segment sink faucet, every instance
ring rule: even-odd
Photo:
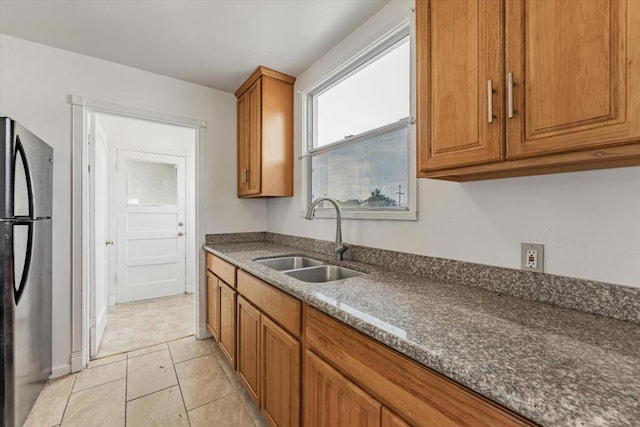
[[[343,261],[343,255],[349,247],[347,244],[342,241],[341,224],[341,209],[339,205],[335,199],[327,197],[319,197],[314,200],[309,207],[306,213],[305,219],[312,220],[314,216],[315,210],[319,203],[326,201],[330,202],[334,206],[336,210],[336,237],[334,249],[335,257],[337,261]]]

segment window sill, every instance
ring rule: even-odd
[[[369,220],[389,220],[412,221],[417,221],[417,211],[413,210],[399,211],[356,211],[342,210],[342,219]],[[324,219],[336,219],[336,213],[334,209],[326,208],[328,209],[317,209],[314,216],[315,218]],[[300,210],[300,217],[304,218],[306,215],[306,210]]]

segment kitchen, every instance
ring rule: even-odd
[[[493,390],[488,383],[478,389],[458,370],[449,370],[437,364],[430,358],[416,358],[416,342],[412,341],[405,347],[401,338],[392,338],[382,343],[420,363],[457,381],[475,392],[482,394],[534,422],[545,425],[572,425],[582,421],[586,425],[632,425],[639,408],[628,405],[628,398],[638,386],[637,359],[640,265],[640,219],[639,168],[634,166],[633,144],[613,146],[612,151],[621,153],[620,160],[592,161],[585,169],[608,168],[576,172],[579,163],[569,163],[568,173],[549,173],[542,175],[527,172],[509,175],[495,158],[496,152],[487,149],[482,160],[493,166],[491,170],[479,170],[486,166],[457,168],[456,174],[468,174],[473,180],[461,183],[444,180],[413,178],[402,190],[415,205],[407,211],[395,214],[413,215],[418,219],[357,219],[345,217],[342,222],[343,240],[352,246],[344,254],[349,266],[362,270],[373,269],[371,277],[407,274],[406,282],[415,283],[415,301],[424,301],[424,297],[417,297],[432,288],[441,297],[430,296],[435,301],[464,299],[463,292],[472,292],[474,301],[484,301],[489,306],[500,305],[475,288],[490,288],[489,292],[506,296],[510,295],[525,299],[505,299],[507,306],[517,307],[502,316],[486,312],[481,302],[477,302],[477,311],[459,301],[458,309],[445,314],[433,307],[433,316],[428,313],[426,307],[418,319],[409,319],[411,311],[407,305],[397,309],[397,317],[374,311],[364,312],[363,307],[342,301],[361,312],[378,318],[393,327],[406,328],[406,323],[414,322],[425,327],[439,325],[438,319],[453,318],[452,325],[472,328],[468,322],[481,314],[495,318],[501,318],[508,324],[530,325],[542,322],[541,329],[550,328],[555,321],[569,324],[566,329],[554,329],[559,340],[570,335],[576,342],[591,345],[594,340],[588,336],[609,337],[601,348],[576,347],[584,351],[587,359],[592,355],[594,364],[604,363],[602,358],[616,357],[626,391],[621,396],[606,394],[601,398],[609,403],[610,419],[603,413],[597,414],[602,420],[591,412],[585,412],[580,419],[580,408],[587,410],[594,407],[592,403],[580,406],[580,389],[591,390],[590,386],[581,383],[573,377],[580,374],[570,368],[578,359],[556,359],[543,351],[551,347],[536,348],[535,344],[540,335],[526,336],[534,340],[528,347],[518,347],[523,361],[539,362],[536,358],[527,359],[529,353],[538,354],[549,364],[566,365],[565,376],[558,382],[575,393],[561,395],[561,400],[578,401],[575,406],[577,413],[562,412],[558,419],[543,414],[548,411],[531,409],[544,402],[518,400],[518,392],[504,382],[493,383]],[[189,78],[175,79],[160,74],[171,75],[169,71],[148,72],[149,64],[133,67],[106,60],[98,54],[83,54],[48,46],[46,41],[28,41],[32,36],[9,33],[7,21],[0,21],[0,91],[0,115],[13,117],[54,147],[53,189],[55,196],[53,203],[54,238],[53,251],[53,376],[58,377],[83,368],[82,324],[79,318],[79,290],[75,276],[78,262],[76,258],[78,243],[75,231],[77,226],[72,219],[77,213],[78,196],[76,176],[71,173],[77,167],[73,123],[74,106],[82,107],[81,102],[73,103],[69,96],[82,97],[86,104],[93,101],[124,106],[129,108],[206,121],[206,135],[202,149],[204,166],[202,170],[201,228],[196,232],[200,247],[207,241],[220,259],[251,275],[276,286],[283,281],[280,290],[325,312],[329,311],[329,303],[312,302],[307,295],[294,290],[301,283],[286,278],[252,262],[254,258],[291,254],[307,254],[326,262],[332,261],[336,223],[331,212],[317,212],[315,219],[311,222],[303,218],[311,195],[305,181],[308,174],[306,170],[308,141],[302,114],[305,94],[327,76],[405,21],[412,19],[413,1],[377,2],[359,15],[360,21],[345,19],[370,2],[330,2],[336,11],[344,14],[341,21],[335,16],[328,22],[343,22],[340,31],[334,30],[335,35],[330,44],[318,45],[316,52],[307,54],[307,65],[295,72],[278,65],[278,55],[257,58],[258,53],[268,55],[269,49],[249,49],[256,57],[243,56],[246,62],[223,91],[207,85],[188,83]],[[260,64],[295,77],[293,100],[292,158],[293,166],[293,197],[251,199],[237,197],[237,180],[242,180],[242,168],[237,168],[237,99],[234,93]],[[459,118],[464,125],[467,118],[478,126],[489,126],[487,118],[488,97],[486,80],[493,80],[491,89],[494,121],[498,128],[512,125],[506,119],[509,102],[507,91],[507,74],[514,71],[496,67],[498,78],[481,78],[482,85],[475,81],[476,89],[467,88],[460,93],[477,94],[477,111],[464,107],[456,106],[465,117]],[[521,272],[521,243],[544,243],[544,275]],[[167,19],[163,14],[196,20],[207,21],[197,11],[175,7],[165,10],[158,5],[151,10],[135,9],[142,6],[128,5],[131,9],[127,16],[142,16],[143,11],[158,20]],[[200,323],[199,338],[206,338],[206,282],[205,253],[200,249],[198,271],[200,278],[197,296]],[[430,172],[432,159],[415,152],[427,138],[416,136],[415,146],[410,146],[409,153],[413,152],[414,170],[421,168],[420,175],[431,174],[438,178],[446,178],[447,165],[439,164]],[[248,239],[263,243],[285,245],[272,253],[261,247],[231,254],[218,247],[230,232],[226,238]],[[610,13],[617,19],[627,15],[631,20],[638,13],[633,1],[600,2],[610,6]],[[628,22],[623,26],[628,42],[620,40],[631,54],[637,55],[638,26]],[[246,2],[244,8],[256,8],[259,13],[269,13],[269,3],[276,13],[282,8],[293,7],[292,2],[269,2],[261,6],[254,2]],[[638,73],[633,73],[636,57],[629,58],[625,84],[630,93],[636,94],[639,86],[636,81]],[[500,42],[492,41],[499,47],[491,51],[495,57],[492,66],[502,63],[503,55],[512,58],[512,44],[509,38],[506,53]],[[353,313],[337,318],[376,339],[378,332],[368,329],[373,319],[358,327],[349,321],[358,315]],[[429,285],[430,280],[460,285],[460,295],[444,293],[449,284],[440,290]],[[626,119],[633,121],[637,116],[637,102],[611,111],[626,111]],[[514,95],[516,104],[522,100],[522,85],[515,71]],[[450,146],[445,146],[436,162],[454,162],[445,154],[457,152]],[[441,337],[464,333],[461,329],[443,326]],[[15,2],[1,1],[0,15],[7,16]],[[349,283],[353,283],[352,290],[359,288],[357,278],[344,279],[344,292],[349,292]],[[487,180],[477,180],[472,177],[481,173],[494,174],[504,173]],[[510,367],[496,363],[494,370],[525,369],[520,364]],[[445,351],[447,347],[440,343],[426,351],[435,354]],[[550,309],[551,305],[525,302],[535,300],[560,306],[561,315]],[[224,8],[235,2],[212,2],[212,7],[218,6],[222,17]],[[265,39],[269,34],[277,40],[285,36],[271,30],[263,29]],[[422,109],[415,110],[418,129],[427,119],[421,116]],[[321,2],[308,2],[315,5],[317,13],[327,13]],[[72,25],[65,29],[76,38],[83,38]],[[410,293],[394,294],[408,305]],[[501,398],[498,391],[507,389],[506,395],[513,393],[515,397]],[[599,152],[609,155],[605,148],[592,149],[594,158]],[[509,130],[497,131],[497,141],[505,137]],[[481,335],[467,333],[466,339],[482,339]],[[47,10],[53,20],[58,18],[53,7]],[[31,5],[34,9],[45,8],[44,4],[36,2]],[[128,33],[123,30],[122,35],[135,39],[135,32]],[[379,398],[374,391],[363,385],[368,394]],[[539,388],[537,384],[525,383],[524,388]],[[372,300],[358,303],[365,306],[378,303]],[[582,147],[574,153],[586,153],[591,149]],[[378,263],[388,268],[387,272],[378,271]],[[163,41],[170,49],[169,36],[165,35]],[[374,287],[382,294],[390,296],[383,288]],[[485,353],[476,357],[486,357],[487,348],[477,347]],[[302,17],[309,19],[309,12],[300,11]],[[607,377],[611,385],[620,378]],[[499,351],[502,347],[491,349],[491,355]],[[629,103],[638,98],[629,94]],[[392,406],[393,412],[398,413],[402,409]],[[240,37],[230,27],[228,33]],[[103,16],[110,16],[106,10],[100,10]],[[176,62],[177,56],[169,58],[168,62]],[[415,127],[408,123],[411,132],[416,132]],[[553,167],[545,172],[560,172]],[[514,374],[511,380],[524,379]],[[514,108],[516,117],[522,108]],[[596,316],[577,312],[594,312]],[[505,28],[495,24],[489,28]],[[509,147],[503,139],[501,147]],[[83,21],[80,16],[75,16],[77,22]],[[126,22],[117,21],[126,29]],[[107,28],[99,27],[108,36]],[[238,236],[235,233],[256,233]],[[341,373],[354,380],[350,373]],[[562,416],[578,417],[563,420]],[[507,343],[510,335],[502,336]],[[629,166],[615,169],[609,166]],[[359,388],[363,388],[362,382],[356,382]],[[561,70],[555,69],[555,73],[562,75]],[[623,376],[622,366],[628,369]],[[578,79],[584,86],[592,86]],[[418,102],[413,94],[411,102]],[[441,105],[441,110],[446,111],[446,105]],[[405,422],[416,423],[405,417]],[[459,338],[458,346],[465,342]],[[257,303],[247,298],[253,306]],[[412,29],[412,34],[421,34]],[[420,89],[420,78],[416,77]],[[258,43],[256,38],[249,42]],[[415,72],[420,75],[419,67]]]

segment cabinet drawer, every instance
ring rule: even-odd
[[[309,307],[306,311],[306,345],[315,351],[358,385],[411,424],[416,425],[467,426],[529,426],[533,424],[439,374],[413,361],[313,308]]]
[[[237,267],[209,253],[207,255],[207,269],[211,271],[231,287],[236,287],[236,273]]]
[[[268,284],[241,270],[238,273],[238,282],[237,286],[238,292],[251,302],[264,313],[269,316],[297,338],[299,338],[301,330],[301,302]]]

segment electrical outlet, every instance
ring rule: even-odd
[[[544,272],[544,245],[540,244],[525,243],[521,243],[521,267],[523,270],[540,272]]]

